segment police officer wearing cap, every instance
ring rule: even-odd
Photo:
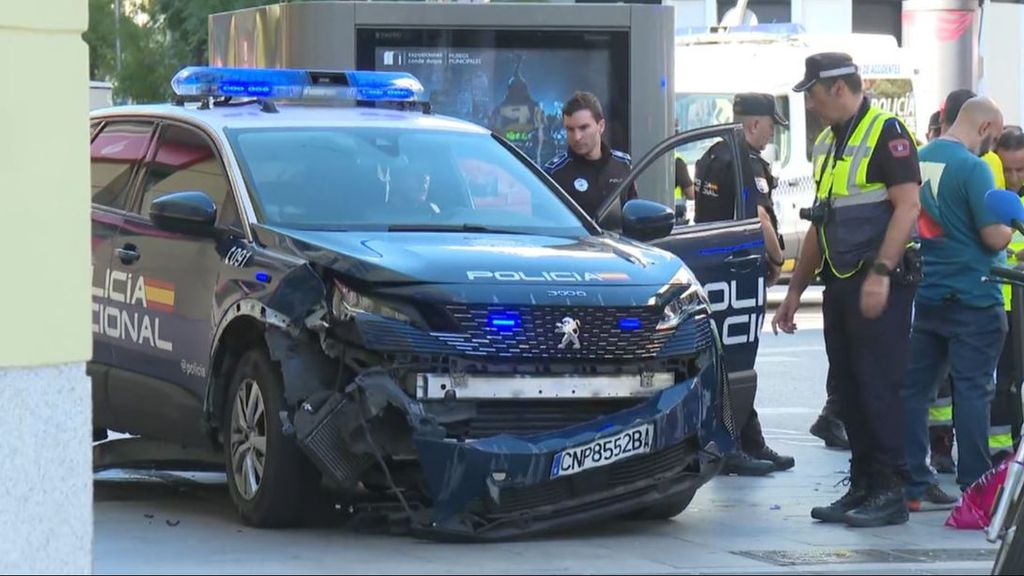
[[[745,93],[735,95],[733,106],[734,121],[743,124],[744,141],[740,143],[741,153],[745,159],[743,192],[747,197],[745,218],[760,218],[765,237],[769,284],[773,284],[778,277],[783,263],[781,238],[777,233],[778,226],[771,195],[776,185],[769,163],[759,155],[773,139],[775,125],[787,127],[788,123],[777,109],[773,95],[758,93]],[[731,151],[726,141],[722,140],[713,145],[695,164],[695,223],[702,223],[735,219],[736,194]]]
[[[812,509],[812,518],[860,527],[905,523],[908,519],[904,488],[907,477],[903,404],[900,395],[908,365],[911,315],[918,270],[913,251],[905,255],[920,209],[919,190],[921,179],[914,137],[898,118],[874,106],[864,94],[857,67],[847,53],[818,53],[807,58],[804,78],[793,90],[806,93],[807,109],[818,115],[826,126],[813,145],[813,161],[817,195],[813,206],[800,214],[812,222],[785,299],[772,320],[773,330],[793,333],[801,294],[816,274],[825,282],[823,311],[826,348],[851,449],[850,489],[834,503]]]
[[[568,151],[558,155],[544,165],[544,170],[591,218],[595,218],[605,199],[628,174],[631,168],[631,160],[629,155],[611,148],[601,140],[605,129],[605,119],[601,105],[596,96],[588,92],[577,92],[563,104],[562,112],[568,147]],[[621,227],[621,207],[629,200],[637,198],[635,183],[599,224],[606,228],[615,229]]]
[[[771,195],[775,185],[768,162],[761,157],[760,153],[774,137],[774,125],[787,126],[787,122],[777,110],[773,95],[758,93],[736,94],[733,104],[734,120],[743,125],[744,138],[740,145],[744,179],[742,193],[747,196],[745,218],[759,217],[765,239],[769,284],[774,283],[780,273],[782,262],[781,240],[777,233],[777,221],[774,213]],[[733,157],[727,142],[723,140],[712,146],[695,164],[695,223],[702,223],[735,219],[737,194],[735,183]],[[739,449],[727,455],[721,473],[754,476],[792,468],[796,461],[790,456],[780,455],[766,445],[756,410],[752,409],[740,432]]]

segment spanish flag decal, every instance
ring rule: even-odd
[[[154,310],[170,313],[174,312],[175,288],[173,283],[154,280],[145,277],[144,281],[147,307]]]

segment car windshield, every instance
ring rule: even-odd
[[[578,237],[589,233],[574,213],[539,176],[490,134],[399,128],[359,127],[323,127],[319,128],[265,128],[228,130],[228,136],[254,200],[260,221],[268,225],[310,230],[486,231]]]
[[[675,98],[675,111],[679,132],[715,125],[732,123],[734,119],[732,109],[734,94],[728,93],[676,93]],[[704,139],[687,144],[677,150],[689,166],[693,166],[696,162],[717,140],[713,139]],[[790,136],[789,129],[776,125],[775,130],[774,143],[777,155],[776,160],[783,166],[788,165],[790,148],[789,140]],[[776,97],[776,107],[788,120],[788,96]]]

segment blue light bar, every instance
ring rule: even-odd
[[[521,318],[519,314],[515,312],[506,312],[502,313],[491,313],[488,318],[488,325],[493,328],[503,331],[509,331],[517,329],[521,327]]]
[[[713,33],[757,33],[769,35],[788,36],[805,34],[806,30],[801,24],[795,23],[762,23],[764,24],[725,26],[690,26],[675,28],[675,37],[684,36],[701,35]]]
[[[631,331],[640,329],[642,326],[640,319],[636,318],[623,318],[619,320],[619,326],[620,330]]]
[[[186,97],[251,97],[273,99],[332,100],[418,102],[425,90],[419,80],[410,74],[401,72],[329,71],[312,71],[292,69],[227,68],[219,67],[183,67],[170,82],[175,95]]]

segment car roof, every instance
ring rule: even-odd
[[[143,117],[176,120],[204,126],[210,130],[219,133],[225,128],[312,127],[380,127],[453,132],[489,134],[488,130],[466,121],[439,115],[425,114],[418,110],[403,111],[394,109],[353,106],[332,106],[275,102],[278,112],[264,112],[257,103],[214,107],[201,110],[197,104],[175,105],[170,104],[121,106],[98,109],[89,114],[92,121],[106,118]]]

